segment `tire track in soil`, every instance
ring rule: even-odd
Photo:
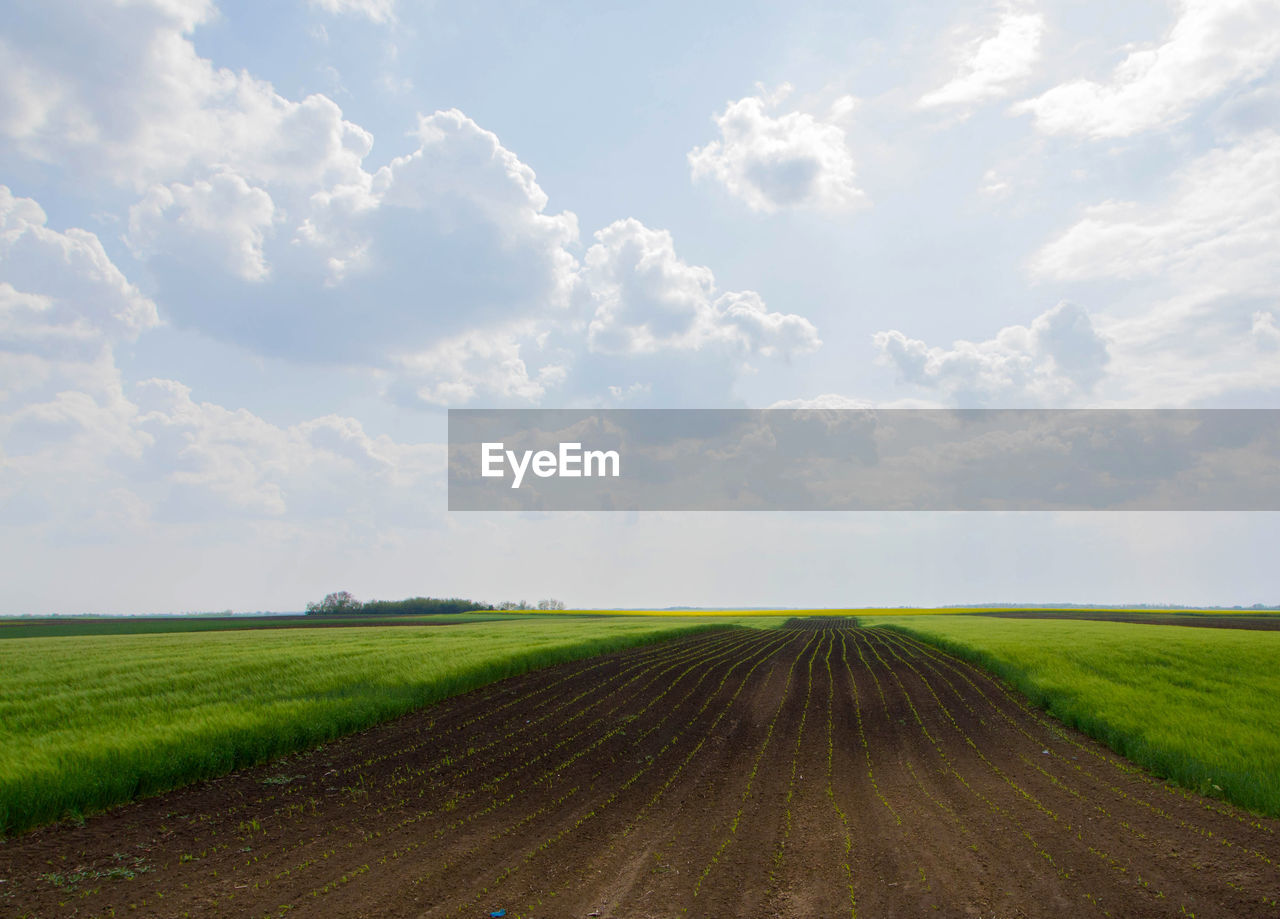
[[[695,636],[513,678],[303,754],[89,818],[83,826],[54,826],[0,843],[0,916],[484,916],[498,907],[521,917],[812,916],[1117,916],[1280,917],[1279,824],[1165,785],[1037,711],[985,671],[901,634],[829,620],[798,620],[783,630]],[[147,867],[131,879],[109,876],[113,868]],[[290,776],[284,787],[262,785],[274,775]]]

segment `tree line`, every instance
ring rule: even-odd
[[[348,591],[338,591],[327,594],[322,601],[306,603],[306,614],[311,615],[359,615],[363,614],[398,615],[449,614],[471,612],[517,610],[562,610],[566,607],[563,601],[548,599],[532,604],[527,601],[506,601],[496,604],[492,604],[459,598],[414,597],[396,601],[379,600],[359,601]]]

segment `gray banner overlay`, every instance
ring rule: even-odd
[[[749,510],[925,510],[934,511],[1145,510],[1280,511],[1280,410],[767,410],[449,410],[448,490],[450,511]]]

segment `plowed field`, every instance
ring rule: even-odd
[[[983,671],[901,635],[827,621],[774,631],[721,631],[544,670],[485,688],[297,757],[117,809],[77,825],[52,826],[0,844],[0,916],[421,916],[632,917],[683,916],[1280,917],[1280,822],[1258,819],[1215,800],[1170,788],[1030,708]]]

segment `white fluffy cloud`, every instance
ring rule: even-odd
[[[710,268],[688,264],[678,256],[671,234],[631,219],[618,221],[598,232],[582,263],[571,312],[447,338],[432,348],[399,358],[397,396],[427,404],[458,405],[479,398],[495,404],[537,404],[550,397],[562,402],[597,404],[704,404],[726,399],[735,377],[754,359],[787,360],[822,346],[815,326],[802,316],[770,311],[756,291],[718,291]]]
[[[1090,391],[1103,377],[1110,358],[1107,339],[1095,329],[1089,314],[1074,304],[1062,302],[1034,319],[1029,326],[1015,325],[1000,330],[994,338],[982,342],[956,341],[950,349],[933,346],[895,330],[876,333],[873,339],[884,360],[894,365],[905,382],[942,392],[962,404],[985,405],[991,403],[1029,401],[1032,405],[1059,404]]]
[[[455,109],[420,117],[411,150],[376,168],[366,163],[374,139],[323,94],[293,102],[248,73],[225,70],[196,54],[194,30],[217,15],[212,4],[193,0],[146,0],[84,13],[75,3],[51,0],[44,17],[23,11],[3,39],[14,50],[13,65],[0,83],[0,137],[11,151],[135,195],[124,239],[145,268],[141,276],[169,323],[275,358],[359,367],[381,375],[390,394],[418,402],[454,404],[480,398],[533,403],[558,390],[589,399],[614,387],[643,392],[650,375],[699,372],[713,348],[723,360],[713,391],[723,393],[748,358],[799,354],[818,346],[813,324],[798,316],[771,312],[755,292],[716,292],[709,270],[680,263],[668,237],[635,225],[655,251],[630,265],[600,237],[584,265],[576,216],[553,211],[531,168],[495,136]],[[745,167],[774,195],[829,206],[859,197],[839,127],[796,113],[768,123]],[[385,19],[394,15],[392,4],[327,0],[323,9]],[[651,357],[672,354],[614,379],[619,355]],[[667,285],[644,296],[638,286],[654,264]],[[811,160],[816,173],[785,192],[783,186]],[[98,49],[71,60],[70,46]],[[608,353],[616,359],[607,367],[590,357]]]
[[[373,137],[344,118],[336,103],[319,94],[294,103],[249,74],[221,69],[197,54],[190,35],[216,13],[210,3],[156,1],[83,11],[79,4],[51,2],[43,16],[21,15],[5,39],[13,53],[9,77],[0,81],[0,136],[22,154],[143,193],[130,212],[128,242],[148,268],[168,320],[273,356],[389,367],[396,355],[432,348],[442,336],[457,335],[564,308],[576,280],[577,221],[570,213],[552,214],[530,168],[460,111],[438,112],[419,121],[416,149],[373,171],[364,168]],[[360,8],[371,15],[391,14],[389,4],[330,3],[331,10]],[[102,53],[67,57],[82,46]]]
[[[1185,118],[1195,106],[1222,93],[1227,88],[1256,78],[1267,72],[1280,56],[1280,5],[1273,0],[1182,0],[1178,19],[1163,43],[1129,52],[1106,83],[1081,79],[1065,83],[1014,107],[1014,111],[1033,113],[1038,129],[1047,134],[1079,134],[1094,137],[1122,137],[1169,126]]]
[[[1043,15],[1009,2],[1003,6],[995,33],[970,44],[961,56],[959,71],[951,80],[920,98],[918,105],[923,108],[950,106],[971,106],[1007,95],[1019,82],[1030,74],[1039,56],[1040,42],[1044,27]]]
[[[359,181],[359,165],[373,142],[368,133],[343,119],[337,105],[320,95],[294,103],[279,96],[268,83],[214,65],[197,54],[189,35],[217,13],[208,0],[177,0],[86,7],[70,0],[50,0],[37,5],[19,5],[8,20],[0,48],[7,69],[0,81],[0,136],[25,156],[140,189],[156,183],[193,180],[220,171],[288,184],[332,185]]]
[[[845,133],[839,124],[797,110],[774,117],[768,111],[782,101],[790,87],[785,87],[774,96],[748,96],[728,104],[724,112],[715,118],[721,137],[687,153],[693,179],[712,178],[755,211],[769,213],[788,208],[810,208],[828,211],[845,211],[865,204],[866,194],[857,187],[853,157],[846,143]]]
[[[8,188],[0,185],[0,302],[0,504],[11,505],[18,496],[38,510],[104,480],[113,457],[139,458],[150,441],[135,425],[136,409],[127,398],[113,355],[113,347],[158,323],[156,308],[114,265],[94,234],[76,228],[62,232],[48,227],[45,213],[35,200],[14,196]]]
[[[386,368],[395,366],[401,357],[433,348],[444,338],[500,327],[515,320],[558,315],[568,307],[577,278],[577,220],[571,213],[546,214],[547,199],[530,168],[489,133],[459,111],[442,111],[420,120],[416,149],[352,183],[314,187],[304,199],[268,177],[217,174],[205,182],[154,187],[132,210],[130,240],[138,255],[147,259],[167,313],[178,323],[265,353],[306,361],[323,360]]]
[[[155,305],[113,265],[95,234],[75,228],[62,232],[48,227],[45,213],[35,200],[14,196],[8,187],[0,186],[0,335],[0,468],[11,474],[3,477],[14,488],[25,473],[42,473],[94,461],[101,452],[137,455],[144,443],[132,426],[133,409],[125,397],[111,351],[116,343],[130,340],[159,322]]]
[[[409,401],[441,406],[462,405],[481,397],[490,403],[531,405],[539,403],[565,381],[569,371],[564,363],[547,358],[535,370],[528,366],[534,355],[540,355],[548,333],[527,325],[490,333],[473,333],[449,339],[426,351],[404,357],[400,361],[403,390]]]
[[[787,357],[816,350],[821,344],[814,325],[799,315],[770,312],[755,291],[718,292],[711,269],[687,264],[677,255],[669,232],[651,229],[635,220],[621,220],[594,234],[596,241],[584,258],[584,277],[594,308],[588,335],[590,350],[606,354],[646,354],[668,349],[694,351],[725,348],[736,354]]]
[[[131,336],[158,323],[156,305],[131,284],[111,261],[96,234],[76,228],[61,232],[48,228],[46,214],[34,199],[15,196],[7,186],[0,185],[0,276],[13,297],[19,291],[26,295],[23,304],[39,315],[49,330],[57,328],[85,333]],[[13,308],[22,305],[11,299]]]
[[[246,281],[263,281],[269,272],[263,249],[265,235],[273,223],[275,208],[270,196],[264,189],[251,187],[241,176],[219,173],[207,181],[198,181],[192,185],[154,186],[131,211],[129,241],[135,253],[144,257],[167,250],[200,250],[206,252],[226,270]]]
[[[115,363],[114,348],[158,324],[156,308],[112,263],[95,235],[80,229],[53,230],[39,204],[0,185],[0,314],[0,503],[9,519],[83,531],[86,521],[98,521],[103,532],[158,515],[179,519],[232,515],[326,518],[360,512],[395,517],[430,504],[429,485],[437,482],[443,462],[440,446],[403,444],[368,436],[355,419],[327,416],[288,427],[276,426],[249,412],[193,401],[189,388],[173,380],[149,380],[132,391]]]

